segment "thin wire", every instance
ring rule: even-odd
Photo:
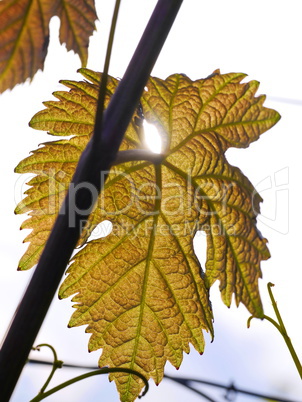
[[[300,402],[298,401],[293,401],[288,399],[280,398],[279,397],[266,395],[259,393],[238,388],[233,384],[229,385],[221,384],[221,383],[192,378],[174,377],[166,375],[164,377],[173,381],[177,381],[182,384],[182,383],[187,382],[194,382],[202,384],[219,388],[226,389],[228,393],[229,392],[239,393],[251,396],[253,397],[266,399],[271,401],[280,402]]]
[[[295,105],[302,106],[302,100],[290,98],[286,98],[275,96],[267,96],[267,100],[278,102],[286,104],[290,104]]]

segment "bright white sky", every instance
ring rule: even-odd
[[[282,121],[247,149],[227,151],[229,161],[240,168],[254,184],[264,199],[261,216],[258,220],[261,233],[268,238],[272,259],[262,264],[263,278],[260,284],[265,313],[274,317],[266,289],[266,282],[275,282],[274,293],[288,330],[298,354],[302,360],[301,289],[301,185],[302,159],[300,155],[301,137],[302,87],[300,76],[302,71],[301,43],[302,39],[301,16],[302,7],[301,0],[255,0],[249,3],[238,0],[185,0],[164,48],[153,71],[153,75],[164,78],[173,73],[184,73],[192,79],[204,78],[218,68],[223,72],[244,72],[261,83],[259,93],[267,94],[266,106],[274,108],[282,115]],[[0,153],[2,194],[0,207],[2,228],[0,246],[2,267],[0,273],[0,337],[5,331],[32,272],[17,272],[16,267],[27,246],[22,243],[26,233],[18,230],[24,218],[13,214],[14,206],[21,198],[27,180],[13,173],[14,166],[41,143],[53,139],[44,133],[30,129],[27,124],[33,115],[44,107],[41,102],[52,99],[52,92],[63,87],[57,82],[61,79],[82,79],[75,71],[81,66],[77,57],[58,46],[57,33],[59,24],[56,18],[51,23],[52,31],[51,44],[44,73],[39,72],[31,85],[22,85],[0,96],[2,143]],[[216,337],[212,344],[208,337],[204,356],[199,356],[194,350],[187,356],[178,372],[168,364],[167,373],[205,379],[229,384],[233,381],[239,387],[295,400],[302,395],[301,382],[281,336],[268,322],[253,321],[250,330],[246,329],[246,321],[249,315],[244,307],[227,309],[221,302],[216,285],[212,292]],[[55,299],[36,342],[50,343],[56,348],[59,358],[68,363],[96,365],[100,352],[86,353],[89,335],[84,333],[84,327],[67,329],[67,323],[72,312],[70,300],[59,301]],[[112,76],[121,78],[156,2],[155,0],[123,0],[110,70]],[[60,400],[78,402],[85,400],[119,402],[115,387],[105,376],[86,380],[48,399],[52,402]],[[92,40],[88,67],[101,71],[114,1],[96,0],[99,16],[98,31]],[[24,402],[35,396],[47,375],[49,368],[26,367],[11,402]],[[151,383],[151,390],[144,401],[198,402],[202,398],[179,386],[164,380],[158,388]],[[56,375],[53,385],[83,372],[64,369]],[[204,236],[196,238],[196,250],[203,263],[204,257]],[[202,388],[217,399],[223,400],[223,391]],[[51,359],[50,353],[45,350],[32,357]],[[255,400],[241,395],[235,400],[242,401]]]

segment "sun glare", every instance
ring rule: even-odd
[[[161,153],[162,149],[162,140],[160,134],[157,129],[155,125],[149,123],[145,120],[144,119],[143,124],[145,138],[145,142],[150,151],[154,153]]]

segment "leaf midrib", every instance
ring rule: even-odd
[[[137,351],[140,339],[145,306],[146,302],[146,297],[148,280],[150,271],[150,267],[155,241],[155,237],[157,228],[157,224],[159,216],[159,212],[153,216],[153,226],[149,242],[149,247],[147,257],[147,261],[142,290],[142,297],[140,305],[140,312],[137,329],[137,333],[133,350],[132,354],[132,358],[130,364],[130,368],[134,368]],[[162,194],[161,169],[161,165],[157,165],[155,168],[156,180],[156,184]],[[154,212],[159,211],[161,204],[161,200],[158,196],[155,201],[154,208]],[[127,390],[131,389],[130,388],[130,383],[133,377],[129,375],[127,383]]]

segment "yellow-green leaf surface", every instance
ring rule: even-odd
[[[61,18],[60,37],[60,43],[66,43],[67,50],[73,50],[79,54],[83,66],[85,66],[87,61],[87,51],[89,38],[92,34],[95,27],[94,23],[97,17],[94,4],[94,0],[57,0],[53,1],[41,0],[1,0],[0,6],[0,92],[13,87],[17,84],[23,82],[28,78],[32,78],[39,69],[43,69],[45,59],[47,52],[49,40],[49,25],[50,19],[57,14]]]
[[[216,72],[208,78],[192,81],[183,75],[175,74],[165,80],[151,78],[141,99],[141,104],[145,119],[156,126],[162,137],[164,158],[159,166],[146,161],[127,162],[113,168],[80,240],[80,245],[85,245],[74,257],[68,271],[68,275],[60,289],[60,298],[74,295],[75,309],[69,326],[88,325],[87,332],[92,334],[89,343],[89,350],[103,349],[99,366],[124,367],[136,370],[157,383],[161,382],[165,362],[170,361],[176,368],[181,364],[183,352],[189,352],[190,343],[202,354],[204,347],[203,329],[212,333],[212,313],[208,296],[208,288],[219,279],[223,300],[229,307],[233,294],[237,303],[242,302],[254,316],[262,317],[263,313],[258,288],[258,279],[261,275],[260,261],[269,258],[267,245],[255,225],[261,199],[242,172],[228,163],[224,154],[229,147],[246,147],[279,120],[278,113],[263,106],[264,96],[254,97],[258,87],[258,82],[241,83],[244,74],[223,74]],[[30,182],[26,197],[17,207],[16,213],[28,212],[31,216],[21,227],[33,229],[25,240],[31,243],[20,263],[20,269],[27,269],[36,263],[45,243],[79,158],[92,132],[100,75],[82,68],[82,73],[88,81],[64,81],[70,92],[55,92],[58,101],[45,102],[46,109],[36,114],[30,123],[32,127],[48,131],[52,135],[72,137],[45,144],[20,163],[15,171],[20,173],[33,172],[37,174]],[[116,381],[122,401],[134,401],[144,384],[137,377],[122,373],[110,376]],[[120,150],[144,148],[138,113],[131,121]],[[207,233],[207,254],[205,275],[193,250],[193,237],[198,229]],[[105,237],[89,241],[90,232],[101,222],[106,220],[112,222],[112,232]],[[108,84],[108,101],[118,82],[112,77]]]

